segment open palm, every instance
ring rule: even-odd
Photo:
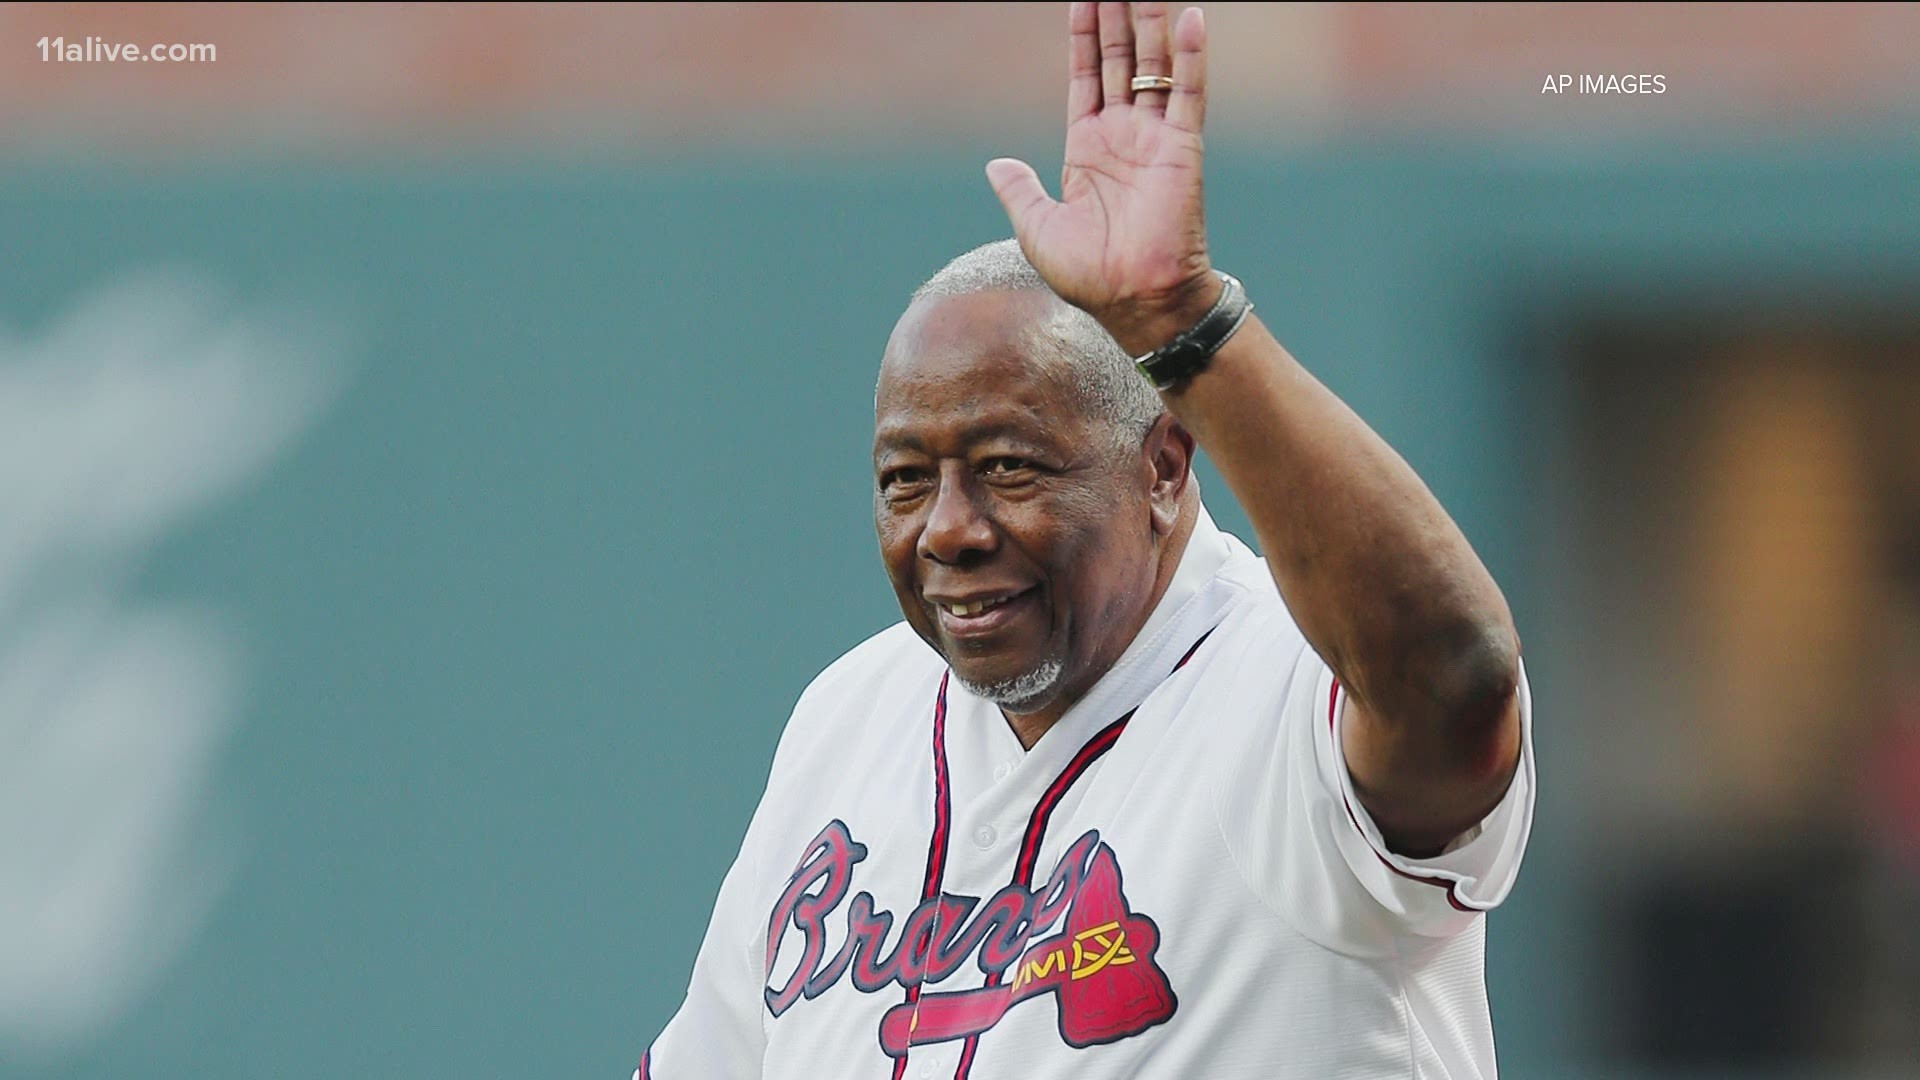
[[[1203,312],[1210,278],[1204,225],[1202,130],[1206,103],[1205,26],[1200,10],[1188,8],[1170,28],[1164,3],[1073,3],[1070,14],[1068,121],[1060,201],[1050,198],[1032,167],[1015,159],[997,159],[988,165],[989,179],[1007,211],[1026,256],[1058,295],[1098,317],[1131,349],[1134,333],[1153,336],[1152,322],[1163,314],[1178,321],[1197,304]],[[1134,76],[1172,76],[1172,90],[1132,90]]]

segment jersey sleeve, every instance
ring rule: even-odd
[[[1250,885],[1303,934],[1337,951],[1358,954],[1390,952],[1403,935],[1442,939],[1460,933],[1504,900],[1515,882],[1530,832],[1536,797],[1530,691],[1523,666],[1518,684],[1522,730],[1520,763],[1503,799],[1485,818],[1436,857],[1416,859],[1391,852],[1356,794],[1342,749],[1341,728],[1347,698],[1328,666],[1301,641],[1295,654],[1264,670],[1270,688],[1276,666],[1284,677],[1277,704],[1269,688],[1265,730],[1258,733],[1222,805],[1223,829]]]
[[[669,1080],[692,1077],[715,1080],[757,1080],[761,1076],[765,1037],[762,1021],[764,973],[759,971],[752,944],[764,931],[752,903],[750,883],[756,878],[754,851],[756,828],[751,826],[740,853],[724,879],[681,1006],[643,1056],[633,1080]]]

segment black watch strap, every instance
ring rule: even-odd
[[[1243,324],[1253,307],[1239,281],[1226,272],[1216,271],[1223,284],[1222,293],[1208,313],[1194,325],[1157,350],[1136,359],[1136,364],[1149,381],[1162,391],[1172,389],[1206,369],[1213,356]]]

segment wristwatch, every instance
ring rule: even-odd
[[[1222,271],[1216,271],[1223,284],[1222,293],[1208,313],[1193,326],[1162,347],[1134,360],[1145,377],[1158,389],[1164,391],[1176,388],[1205,369],[1213,356],[1233,335],[1245,321],[1253,307],[1238,279]]]

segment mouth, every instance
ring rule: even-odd
[[[963,598],[927,598],[934,606],[941,629],[954,638],[976,638],[990,635],[1006,626],[1032,605],[1038,591],[1036,586],[1017,591],[976,595]]]

